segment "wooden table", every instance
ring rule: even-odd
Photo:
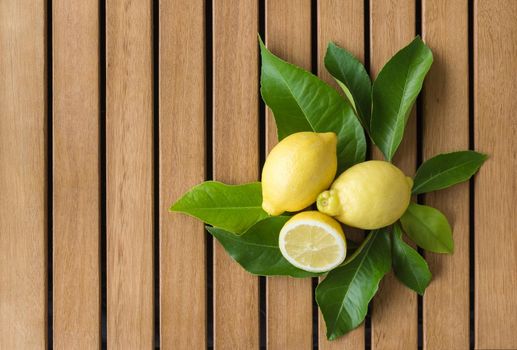
[[[0,0],[0,349],[99,349],[148,349],[159,346],[165,349],[258,349],[377,349],[517,349],[517,0],[318,0],[99,0]],[[422,161],[437,153],[470,148],[490,154],[490,158],[472,182],[421,199],[443,210],[453,223],[456,250],[453,256],[426,254],[435,278],[423,298],[404,288],[390,275],[383,282],[365,324],[336,342],[326,342],[324,325],[312,298],[316,281],[251,277],[230,259],[195,220],[166,212],[169,205],[191,186],[209,178],[234,183],[258,179],[261,163],[276,140],[272,116],[259,100],[259,63],[257,32],[264,36],[271,51],[314,72],[335,86],[323,67],[323,54],[330,39],[359,56],[374,76],[394,52],[420,33],[436,57],[395,162],[410,175]]]

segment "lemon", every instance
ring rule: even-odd
[[[294,266],[309,272],[323,272],[328,271],[336,267],[342,263],[346,256],[346,245],[345,236],[341,227],[337,221],[326,215],[316,211],[307,211],[295,215],[284,225],[279,235],[279,247],[284,257]]]
[[[411,178],[405,176],[402,171],[390,163],[383,161],[367,161],[353,166],[341,174],[332,185],[330,190],[320,194],[317,201],[318,210],[336,218],[347,225],[363,229],[375,229],[387,226],[395,222],[403,215],[409,204],[413,182]]]
[[[265,211],[271,215],[279,215],[286,211],[300,211],[316,201],[318,194],[329,187],[336,174],[337,166],[336,148],[337,138],[334,133],[299,132],[286,137],[272,149],[265,162],[262,173],[262,187],[263,201],[262,206]]]

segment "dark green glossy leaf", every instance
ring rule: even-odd
[[[364,161],[366,149],[365,135],[352,107],[340,96],[338,92],[314,75],[273,55],[260,40],[262,62],[261,73],[261,92],[263,100],[273,111],[278,131],[279,140],[293,133],[304,131],[325,132],[335,132],[338,138],[337,150],[338,166],[338,174],[352,165]]]
[[[354,240],[347,239],[346,241],[347,255],[354,252],[358,249],[360,245],[361,244]]]
[[[414,179],[414,183],[412,191],[415,194],[425,193],[446,188],[451,186],[468,180],[471,176],[475,174],[487,158],[487,155],[472,151],[461,151],[437,155],[423,163],[418,169]]]
[[[403,284],[422,295],[429,284],[432,276],[427,263],[423,257],[414,249],[403,241],[402,236],[402,231],[398,223],[393,226],[392,237],[392,264],[395,275]]]
[[[347,241],[347,254],[346,258],[343,263],[338,266],[343,266],[353,261],[368,244],[368,243],[370,239],[375,236],[368,234],[360,244],[356,243],[352,250],[348,244],[349,241]]]
[[[367,312],[368,304],[377,291],[380,280],[390,269],[391,265],[389,233],[385,228],[370,232],[372,238],[368,239],[358,255],[349,263],[330,271],[324,281],[320,283],[316,289],[316,300],[324,317],[327,329],[327,339],[333,340],[355,328],[364,320]]]
[[[194,187],[175,203],[171,206],[170,211],[182,212],[197,218],[208,224],[219,227],[234,233],[242,233],[257,222],[269,216],[262,208],[262,192],[260,182],[256,182],[242,185],[228,185],[214,181],[207,181]]]
[[[267,276],[278,275],[285,275],[295,277],[313,277],[320,274],[311,273],[297,268],[289,263],[283,256],[278,246],[278,241],[279,233],[284,224],[289,220],[289,217],[281,216],[270,217],[257,223],[242,235],[237,235],[215,227],[207,227],[207,229],[222,245],[228,254],[245,269],[252,274]]]
[[[387,160],[391,161],[402,139],[409,114],[416,98],[422,87],[423,81],[434,59],[430,50],[418,36],[407,46],[401,50],[386,63],[373,84],[372,93],[372,113],[370,129],[370,134],[374,142],[384,155]]]
[[[446,218],[441,212],[434,208],[428,206],[411,203],[407,210],[401,218],[400,221],[406,234],[419,246],[429,251],[437,253],[452,253],[454,245],[452,234],[452,230]]]
[[[355,109],[358,117],[363,127],[368,131],[370,126],[371,106],[371,82],[369,76],[361,62],[354,57],[351,53],[330,41],[324,60],[325,66],[330,73],[336,80]]]

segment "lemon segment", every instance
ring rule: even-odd
[[[272,149],[265,162],[262,173],[262,188],[263,200],[262,207],[269,215],[279,215],[286,211],[293,212],[302,210],[315,202],[319,193],[330,186],[335,176],[337,169],[337,158],[336,154],[337,140],[336,134],[331,132],[326,133],[300,132],[288,136],[281,141]]]
[[[314,211],[308,211],[297,214],[286,223],[282,229],[279,236],[279,246],[284,258],[290,262],[294,266],[309,272],[326,272],[336,267],[342,263],[346,256],[346,240],[342,229],[339,223],[327,215]]]
[[[378,229],[392,224],[400,218],[408,207],[411,197],[412,179],[408,177],[399,169],[390,163],[383,161],[367,161],[353,166],[341,174],[333,183],[330,190],[322,192],[317,198],[317,206],[319,211],[334,217],[338,220],[350,226],[365,229]]]

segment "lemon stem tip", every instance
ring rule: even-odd
[[[336,193],[332,190],[322,192],[317,199],[317,207],[319,211],[323,213],[331,216],[335,216],[339,214],[340,210],[339,199]]]
[[[269,203],[264,201],[262,204],[262,206],[263,210],[271,216],[277,216],[283,213],[285,211],[279,210]]]

